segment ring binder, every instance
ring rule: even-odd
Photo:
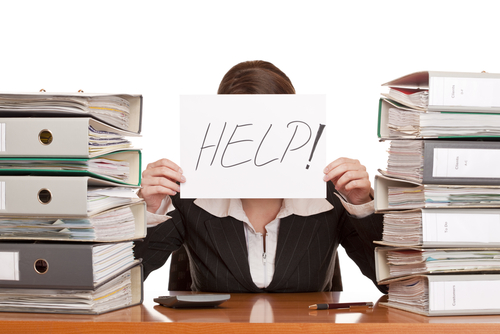
[[[44,130],[41,130],[38,136],[38,138],[41,144],[44,145],[49,145],[51,144],[53,140],[53,136],[51,131],[47,129],[42,129]]]
[[[34,263],[34,268],[35,272],[42,275],[48,272],[49,267],[49,263],[44,259],[37,259]]]
[[[41,204],[49,204],[52,199],[52,195],[50,191],[50,190],[44,188],[39,191],[37,197],[38,195],[38,199]]]
[[[131,133],[131,135],[139,136],[141,131],[142,117],[142,95],[138,94],[107,94],[85,93],[83,91],[71,93],[48,93],[45,89],[41,89],[38,93],[18,93],[14,94],[4,93],[0,93],[0,109],[3,117],[20,117],[24,118],[29,117],[91,117],[107,124],[115,128],[123,130]]]
[[[42,88],[37,93],[0,93],[0,312],[23,312],[99,314],[143,303],[143,281],[141,260],[134,257],[133,241],[146,237],[146,203],[135,194],[141,183],[141,149],[132,149],[128,136],[141,137],[142,95],[120,94],[89,94],[80,89],[71,93],[51,93]]]

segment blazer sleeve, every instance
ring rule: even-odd
[[[182,219],[181,213],[177,210],[173,210],[167,214],[172,218],[156,226],[147,229],[147,235],[145,239],[140,241],[135,241],[134,250],[135,258],[141,258],[143,264],[144,280],[153,271],[163,266],[172,252],[180,248],[183,244],[185,233],[185,228]]]
[[[373,282],[382,293],[387,293],[387,287],[383,285],[378,285],[376,280],[375,267],[375,246],[374,241],[382,239],[383,225],[383,215],[379,214],[372,214],[363,218],[358,218],[349,214],[342,205],[339,198],[335,194],[336,190],[332,183],[328,181],[328,191],[327,198],[334,206],[338,221],[339,219],[338,231],[340,239],[340,243],[344,248],[349,257],[356,263],[364,275],[373,281]]]

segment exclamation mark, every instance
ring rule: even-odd
[[[323,130],[325,126],[324,124],[320,124],[316,136],[311,152],[309,159],[309,162],[311,162],[312,158],[316,148],[318,142],[322,134]],[[309,168],[309,164],[307,164],[306,167],[307,170]]]

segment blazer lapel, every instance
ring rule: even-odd
[[[275,264],[275,271],[272,282],[267,288],[271,290],[287,282],[288,278],[295,270],[311,243],[320,223],[317,219],[309,217],[304,217],[293,215],[281,219],[279,230],[276,253]]]
[[[263,291],[257,287],[252,280],[248,260],[248,254],[244,229],[244,223],[229,216],[228,217],[209,219],[205,224],[212,240],[222,260],[232,274],[240,284],[250,291],[255,292]]]

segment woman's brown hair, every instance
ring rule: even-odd
[[[258,61],[248,61],[237,64],[226,73],[221,82],[218,90],[218,94],[295,94],[295,90],[289,78],[278,68],[269,62],[257,60]]]

